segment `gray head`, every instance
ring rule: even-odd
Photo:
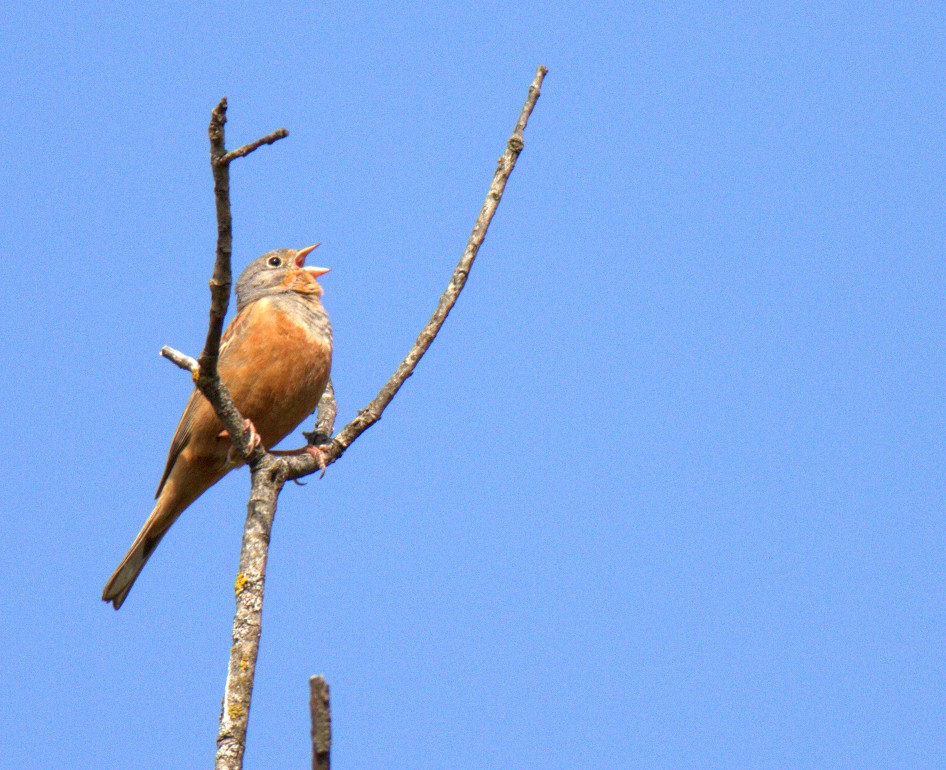
[[[328,268],[314,267],[306,267],[304,263],[307,255],[320,244],[316,244],[300,250],[288,249],[279,249],[268,252],[250,263],[239,277],[235,288],[238,312],[249,304],[266,296],[289,293],[295,293],[317,299],[322,295],[322,289],[315,278],[328,272]]]

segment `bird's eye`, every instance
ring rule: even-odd
[[[268,261],[269,266],[278,267],[282,265],[282,262],[280,258],[273,256]]]

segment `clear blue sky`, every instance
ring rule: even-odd
[[[102,586],[146,516],[190,382],[156,353],[165,343],[196,354],[204,336],[215,231],[205,124],[217,99],[229,96],[231,147],[285,125],[291,137],[233,167],[235,269],[266,250],[323,241],[317,260],[334,268],[323,281],[336,332],[335,379],[343,421],[374,396],[427,318],[460,253],[537,64],[551,69],[518,165],[466,290],[435,346],[384,416],[322,480],[285,490],[276,519],[247,768],[308,766],[307,676],[324,672],[333,687],[336,768],[927,768],[941,766],[946,738],[946,595],[943,246],[946,235],[946,11],[940,3],[620,3],[365,5],[166,3],[146,13],[126,5],[5,3],[1,39],[3,184],[0,405],[4,442],[0,601],[0,767],[191,768],[210,766],[225,673],[247,474],[234,473],[188,510],[163,543],[120,613],[98,600]]]

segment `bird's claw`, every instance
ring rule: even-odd
[[[319,478],[323,478],[325,474],[328,462],[325,454],[332,449],[332,444],[328,443],[322,445],[308,444],[300,449],[290,450],[269,450],[271,454],[278,456],[287,456],[296,457],[305,454],[311,455],[316,461],[321,471]]]
[[[262,440],[250,419],[243,419],[243,430],[248,433],[248,440],[249,446],[247,451],[245,457],[249,457],[258,447],[262,445]],[[227,461],[231,464],[236,464],[235,454],[234,451],[235,447],[231,444],[227,454]]]
[[[321,472],[319,478],[323,478],[326,472],[327,465],[325,455],[322,447],[310,444],[304,447],[304,451],[314,457],[317,462]],[[329,445],[324,445],[325,450],[329,448]]]

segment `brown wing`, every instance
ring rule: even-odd
[[[194,420],[200,401],[203,397],[195,387],[186,406],[171,442],[165,469],[158,486],[155,497],[159,496],[181,452],[187,445],[190,439]],[[227,351],[234,339],[238,337],[245,327],[246,321],[254,307],[254,303],[245,308],[233,320],[225,331],[221,339],[220,354],[218,365],[225,360]]]
[[[159,483],[155,496],[159,497],[166,481],[169,476],[180,453],[188,443],[193,423],[193,418],[198,406],[198,399],[201,398],[199,391],[195,388],[191,395],[180,420],[172,440],[164,472]]]

